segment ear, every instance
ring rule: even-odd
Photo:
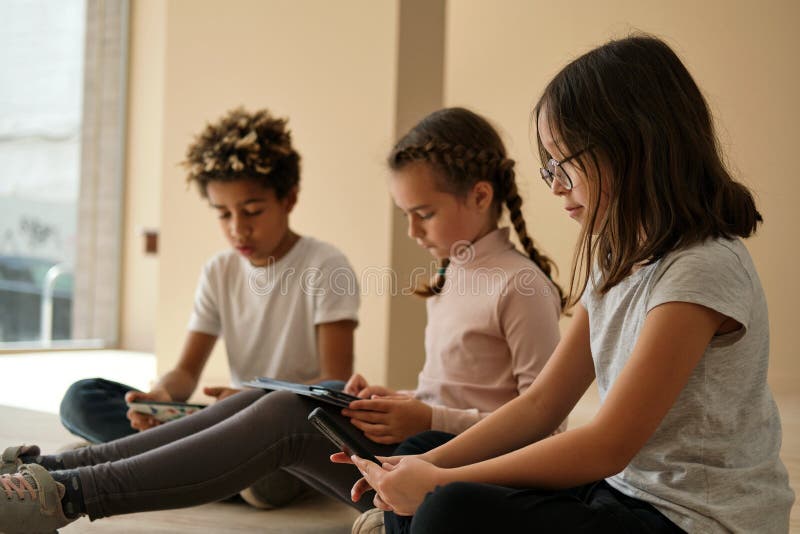
[[[299,191],[299,186],[294,186],[287,194],[285,198],[281,201],[283,202],[287,212],[287,214],[291,212],[297,203]]]
[[[481,212],[491,209],[494,196],[494,189],[490,182],[486,181],[480,181],[473,185],[470,195],[474,206]]]

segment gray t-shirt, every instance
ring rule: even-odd
[[[733,532],[786,533],[794,495],[788,484],[788,474],[779,457],[781,429],[778,411],[766,382],[769,351],[769,330],[766,299],[750,256],[741,240],[715,239],[671,253],[654,264],[639,269],[602,296],[595,293],[591,279],[582,300],[590,318],[590,339],[601,402],[626,364],[648,312],[659,305],[674,301],[694,303],[714,310],[743,324],[743,329],[713,338],[679,397],[649,440],[622,472],[608,479],[608,483],[627,495],[650,503],[687,532]]]

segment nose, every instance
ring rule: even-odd
[[[415,239],[424,235],[420,222],[412,215],[408,219],[408,236],[413,239]]]
[[[230,221],[230,226],[229,230],[232,237],[237,239],[241,238],[245,238],[249,236],[251,230],[245,218],[237,215],[232,215]]]
[[[565,187],[563,186],[560,180],[554,179],[551,186],[551,192],[557,196],[561,196],[566,194],[570,191]]]

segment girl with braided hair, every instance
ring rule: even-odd
[[[527,232],[514,172],[514,161],[508,157],[500,136],[486,119],[464,108],[441,109],[425,117],[397,143],[387,159],[391,170],[390,191],[397,206],[406,214],[409,236],[428,251],[440,264],[433,282],[417,292],[427,298],[426,359],[416,391],[400,393],[430,403],[432,414],[417,427],[433,429],[424,435],[431,445],[459,434],[526,390],[545,364],[558,337],[558,321],[564,302],[561,290],[550,277],[555,265],[538,251]],[[392,409],[403,401],[385,397],[355,402],[346,415],[353,417],[353,424],[369,434],[391,421]],[[509,240],[509,228],[497,228],[505,205],[525,254],[518,252]],[[394,391],[369,386],[358,374],[348,383],[349,388],[355,380],[360,397],[368,394],[394,395]],[[382,521],[382,510],[372,509],[360,517],[363,532]],[[438,399],[448,399],[450,406],[444,407]]]
[[[558,322],[562,307],[561,290],[550,280],[551,262],[539,254],[526,232],[514,179],[513,166],[495,130],[482,118],[464,109],[447,109],[428,116],[396,145],[389,158],[392,195],[409,220],[409,235],[446,265],[431,288],[426,289],[429,318],[426,334],[426,362],[415,391],[394,391],[367,383],[359,374],[351,377],[344,390],[360,397],[340,413],[328,411],[360,442],[375,455],[390,455],[401,440],[430,429],[448,437],[462,432],[520,394],[533,382],[559,340]],[[260,389],[237,392],[190,416],[121,439],[53,456],[39,456],[38,449],[15,447],[7,449],[0,463],[0,484],[9,499],[0,499],[0,532],[52,531],[86,513],[92,520],[119,514],[190,506],[215,501],[239,492],[266,476],[285,473],[364,512],[372,507],[369,495],[353,501],[349,490],[360,475],[355,466],[334,464],[328,459],[337,449],[307,421],[307,415],[322,402],[285,391],[267,392]],[[508,238],[508,229],[497,229],[504,203],[527,254],[518,253]],[[192,169],[202,173],[216,169],[207,151],[199,150]],[[235,165],[249,161],[245,153],[229,162]],[[255,141],[244,135],[241,149]],[[222,210],[231,210],[226,201],[220,203]]]

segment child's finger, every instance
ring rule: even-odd
[[[363,432],[375,435],[386,435],[389,431],[389,427],[384,424],[369,423],[356,419],[350,419],[351,424]]]
[[[352,402],[349,407],[351,409],[385,413],[390,411],[396,407],[398,402],[407,400],[406,396],[400,399],[392,399],[388,397],[377,397],[379,398],[374,398],[357,401]]]
[[[154,417],[131,410],[127,414],[130,421],[130,426],[135,429],[140,431],[148,429],[158,425],[159,423]]]
[[[393,511],[393,508],[389,505],[382,499],[378,493],[376,493],[373,499],[373,504],[378,508],[385,512],[389,511]]]
[[[380,408],[379,408],[381,401],[377,399],[362,399],[360,400],[352,401],[348,407],[350,410],[371,411],[380,411]]]
[[[376,412],[365,410],[357,410],[343,409],[341,412],[343,416],[353,419],[357,419],[369,423],[386,423],[386,414],[382,412]]]
[[[395,469],[397,466],[394,464],[387,462],[383,462],[381,465],[383,469],[387,471],[391,471]]]
[[[335,463],[348,464],[352,464],[350,457],[346,453],[342,452],[338,452],[331,455],[330,458],[331,462]]]
[[[362,498],[363,494],[371,490],[372,488],[369,484],[364,478],[359,478],[354,484],[351,490],[351,500],[354,502],[358,502]]]
[[[224,392],[226,388],[222,387],[204,387],[203,390],[204,394],[208,396],[214,397],[218,397]]]

